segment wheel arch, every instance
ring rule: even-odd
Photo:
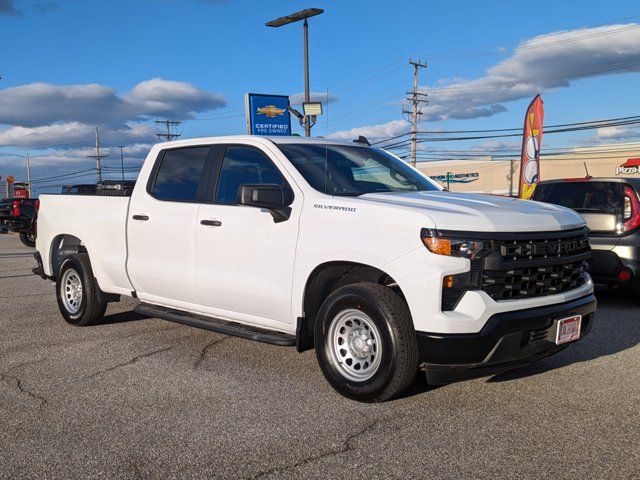
[[[298,320],[297,337],[303,337],[307,336],[313,337],[313,331],[317,315],[324,300],[335,290],[346,285],[365,282],[379,284],[390,288],[405,301],[404,294],[396,281],[385,271],[367,264],[349,261],[329,261],[316,266],[308,276],[304,287],[302,301],[302,311],[304,316]],[[301,351],[313,347],[313,341],[309,342],[299,338],[299,345],[304,345],[305,348],[297,348]]]
[[[87,253],[87,250],[81,239],[71,234],[60,234],[55,237],[51,243],[50,256],[49,260],[53,279],[56,279],[60,268],[66,256],[75,253]]]

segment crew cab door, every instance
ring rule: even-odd
[[[127,223],[128,251],[127,271],[138,296],[141,300],[162,305],[187,308],[198,302],[195,281],[196,262],[195,235],[199,207],[205,196],[210,162],[209,145],[161,150],[151,172],[148,183],[135,189],[131,199]]]
[[[299,225],[298,221],[302,204],[302,194],[292,182],[288,180],[269,153],[255,146],[245,145],[226,145],[221,147],[213,168],[216,181],[212,193],[213,202],[201,206],[196,227],[196,248],[197,262],[196,283],[200,303],[205,309],[205,313],[219,317],[275,328],[283,323],[293,323],[291,304],[292,279]],[[259,208],[236,205],[239,186],[245,184],[280,184],[285,192],[285,200],[293,210],[287,220],[276,223],[269,211]]]

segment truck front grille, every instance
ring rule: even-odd
[[[586,260],[590,255],[587,229],[569,231],[525,234],[526,238],[492,240],[493,253],[483,260],[481,276],[481,289],[491,296],[495,301],[527,298],[561,293],[578,287],[586,283]]]
[[[573,262],[540,267],[516,268],[504,271],[484,271],[482,277],[482,290],[487,293],[495,300],[519,299],[554,294],[561,293],[579,287],[586,282],[585,272],[586,264],[584,260]]]
[[[453,310],[466,290],[482,290],[496,301],[523,299],[561,293],[580,287],[587,282],[586,270],[587,266],[586,261],[590,256],[587,228],[580,228],[571,230],[554,232],[535,232],[511,234],[493,233],[484,233],[466,234],[466,238],[484,241],[487,246],[488,252],[484,258],[471,261],[471,268],[469,272],[456,275],[456,287],[452,289],[443,289],[442,310]]]

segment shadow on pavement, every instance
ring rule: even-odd
[[[490,382],[501,382],[531,376],[575,363],[592,360],[600,357],[614,354],[634,347],[640,343],[640,300],[635,293],[622,289],[604,289],[596,291],[598,302],[598,307],[593,328],[589,335],[582,341],[553,356],[542,360],[529,366],[496,375],[486,381]],[[607,309],[605,314],[599,313],[603,308]]]
[[[151,317],[137,313],[133,311],[127,311],[109,315],[105,315],[102,321],[96,323],[96,326],[122,323],[138,321],[147,319],[151,318]]]

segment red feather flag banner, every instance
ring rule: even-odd
[[[540,165],[539,161],[541,144],[543,132],[543,123],[544,111],[543,102],[541,96],[537,95],[532,101],[529,106],[526,113],[524,125],[520,168],[519,197],[525,199],[530,198],[537,184],[540,180]]]

